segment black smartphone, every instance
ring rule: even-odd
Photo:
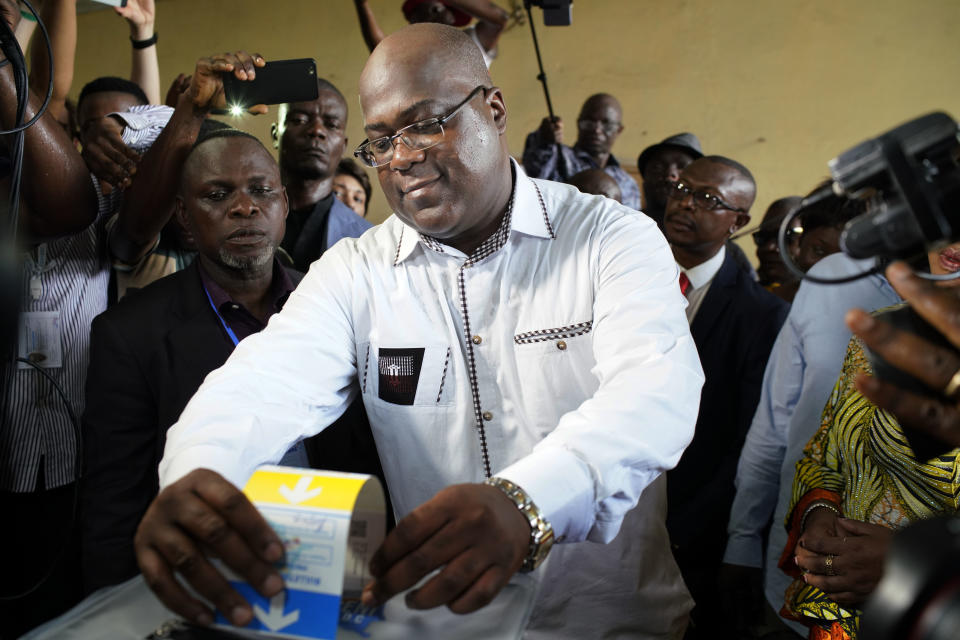
[[[223,74],[224,91],[228,110],[237,108],[244,109],[254,105],[263,104],[267,105],[284,103],[316,100],[319,94],[318,90],[316,64],[314,60],[309,58],[268,61],[263,68],[256,68],[256,75],[253,81],[238,80],[232,72]]]
[[[955,351],[954,347],[931,325],[908,306],[902,306],[876,314],[877,319],[890,323],[896,328],[913,334],[926,340],[935,346]],[[892,366],[877,353],[867,349],[866,353],[876,377],[911,392],[922,395],[932,395],[932,390],[922,382],[911,375]],[[901,425],[902,430],[918,461],[927,461],[950,452],[954,447],[926,433]]]

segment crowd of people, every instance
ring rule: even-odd
[[[489,74],[509,14],[490,0],[407,0],[401,7],[411,26],[384,35],[367,0],[355,0],[361,34],[372,52],[358,83],[365,141],[346,149],[347,89],[320,78],[316,100],[281,104],[272,132],[277,160],[258,138],[213,117],[224,105],[224,75],[251,82],[267,60],[245,50],[200,57],[194,69],[178,76],[161,103],[154,0],[131,0],[116,10],[130,25],[132,76],[88,79],[72,105],[76,0],[45,0],[40,15],[52,36],[52,78],[45,47],[31,46],[29,119],[52,84],[51,104],[25,134],[19,238],[20,328],[5,372],[0,439],[0,505],[13,523],[2,535],[12,554],[0,579],[0,638],[14,638],[99,590],[141,574],[164,605],[195,624],[212,623],[212,605],[242,627],[254,612],[207,558],[210,550],[267,598],[281,592],[282,541],[238,490],[258,465],[271,463],[373,474],[388,489],[391,530],[372,562],[363,603],[374,607],[403,592],[410,611],[448,610],[478,616],[520,572],[536,576],[525,638],[858,638],[860,611],[883,575],[883,559],[894,531],[918,520],[957,512],[957,448],[931,458],[916,453],[902,426],[937,431],[948,447],[960,445],[956,405],[960,356],[890,328],[867,313],[922,301],[927,318],[956,345],[956,296],[948,288],[923,285],[903,266],[834,287],[801,280],[784,262],[776,242],[784,221],[790,262],[819,278],[843,278],[872,266],[840,253],[840,231],[869,205],[833,194],[804,207],[803,195],[782,194],[753,225],[757,181],[750,169],[684,131],[638,152],[639,185],[613,154],[624,120],[620,101],[608,92],[586,96],[569,146],[562,118],[545,118],[514,156],[506,145],[508,101]],[[871,350],[921,379],[928,396],[905,392],[873,377]],[[0,61],[0,126],[14,125],[18,91],[9,60]],[[28,49],[31,16],[13,0],[0,0],[0,16]],[[376,227],[367,220],[373,171],[393,215]],[[960,271],[960,244],[927,256],[933,273]],[[0,165],[6,193],[16,157],[5,144]],[[753,230],[757,269],[734,239]]]

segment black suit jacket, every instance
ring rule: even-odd
[[[691,332],[699,354],[705,377],[694,438],[675,469],[668,472],[668,529],[676,553],[702,566],[706,563],[719,563],[726,543],[726,526],[735,491],[734,478],[741,449],[759,400],[763,375],[772,346],[789,310],[789,305],[764,289],[739,268],[731,253],[727,252],[721,267],[714,279],[691,326]]]
[[[196,261],[191,267],[162,279],[129,296],[93,320],[83,428],[84,475],[81,484],[81,538],[84,587],[87,592],[128,579],[138,572],[133,550],[133,536],[140,519],[158,491],[157,467],[162,457],[167,429],[175,422],[208,373],[224,364],[234,347],[224,331],[203,290]],[[362,404],[358,401],[336,422],[306,444],[311,466],[377,474],[384,480]],[[303,275],[288,269],[295,284]]]

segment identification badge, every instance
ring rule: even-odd
[[[28,360],[44,368],[62,368],[62,346],[60,316],[59,312],[23,312],[20,317],[20,325],[18,349],[18,356]],[[18,369],[25,369],[32,368],[28,364],[17,362]]]

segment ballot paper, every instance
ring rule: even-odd
[[[382,617],[382,611],[359,605],[360,591],[370,579],[368,571],[369,560],[384,538],[386,521],[383,488],[373,476],[264,465],[252,474],[243,491],[277,533],[284,545],[285,559],[278,569],[285,582],[285,590],[269,599],[258,594],[256,590],[222,564],[218,564],[236,590],[251,604],[255,616],[250,624],[242,628],[243,635],[251,637],[314,640],[333,640],[337,635],[338,625],[363,633],[372,620]],[[237,631],[218,610],[215,624]]]

